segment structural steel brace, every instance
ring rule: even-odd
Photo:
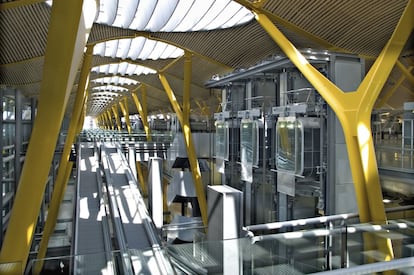
[[[124,102],[123,103],[121,99],[119,102],[119,104],[124,117],[126,122],[128,133],[131,134],[131,125],[129,117],[129,111],[128,111],[126,98],[124,98]]]
[[[412,73],[411,75],[411,70],[412,66],[411,66],[408,68],[406,68],[398,59],[396,63],[397,66],[409,82],[410,81],[414,86],[414,76]]]
[[[86,100],[86,89],[92,62],[93,46],[88,46],[87,50],[84,56],[82,69],[80,76],[79,83],[71,118],[59,166],[50,204],[47,218],[39,248],[37,259],[39,260],[45,257],[49,240],[54,230],[59,212],[59,208],[63,199],[70,173],[72,169],[73,163],[69,161],[69,158],[73,143],[77,134],[78,125],[81,118],[82,110]],[[39,261],[35,269],[35,274],[39,274],[43,265],[43,261]]]
[[[397,81],[387,93],[379,99],[380,100],[376,102],[375,107],[376,108],[380,108],[384,106],[391,97],[397,90],[405,80],[406,78],[407,77],[403,74],[402,74]],[[411,72],[414,67],[412,66],[411,65],[408,69],[409,72]]]
[[[283,34],[265,15],[255,12],[256,19],[289,58],[321,95],[336,113],[343,128],[345,137],[360,216],[360,222],[386,223],[386,216],[382,198],[382,194],[370,125],[370,117],[375,101],[400,54],[414,26],[414,20],[410,13],[414,8],[413,1],[410,0],[407,5],[392,36],[361,83],[356,92],[345,93],[314,68]],[[377,239],[378,248],[385,254],[385,259],[391,259],[393,255],[392,246],[389,239],[383,240]]]
[[[146,85],[142,84],[137,90],[131,92],[131,95],[136,106],[138,112],[141,118],[142,123],[146,134],[146,137],[147,141],[151,141],[151,135],[150,128],[148,123],[147,114],[147,108],[146,89]],[[142,104],[140,101],[136,93],[136,92],[140,87],[143,90],[141,91],[142,97]]]
[[[115,130],[115,126],[112,120],[111,111],[110,107],[109,109],[107,109],[105,113],[106,113],[110,126],[111,130]]]
[[[121,122],[118,111],[117,104],[114,104],[111,109],[113,113],[116,120],[116,124],[117,124],[118,131],[122,131]]]
[[[141,84],[138,88],[132,91],[131,94],[132,97],[138,112],[141,118],[142,123],[146,134],[146,139],[147,141],[151,141],[152,139],[147,117],[147,105],[146,90],[146,86],[145,84]],[[145,183],[147,181],[143,178],[146,178],[143,171],[142,166],[140,161],[137,161],[136,164],[137,172],[139,181],[142,188],[143,193],[144,197],[148,195],[147,187]],[[142,105],[136,93],[141,87],[142,101]]]
[[[0,263],[15,263],[7,266],[0,265],[0,274],[22,274],[27,261],[48,176],[65,109],[87,39],[87,31],[94,23],[87,18],[83,18],[82,14],[84,1],[77,1],[55,1],[52,6],[48,37],[38,110],[27,153],[25,162],[20,179],[19,188],[16,193],[12,212],[0,255]]]
[[[200,169],[192,137],[189,118],[190,104],[190,95],[191,73],[191,55],[186,54],[186,59],[184,65],[184,84],[183,107],[182,109],[174,94],[165,76],[161,73],[159,73],[159,78],[162,84],[180,123],[183,131],[184,139],[186,146],[187,154],[193,178],[202,219],[204,225],[208,226],[207,205],[204,187],[202,182]]]

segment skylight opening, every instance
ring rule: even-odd
[[[123,87],[112,85],[104,85],[106,86],[102,86],[94,87],[93,86],[92,91],[113,92],[127,92],[128,90],[128,89]],[[95,92],[94,94],[96,94]]]
[[[179,48],[164,42],[148,39],[144,37],[138,37],[136,38],[128,38],[115,40],[99,43],[95,45],[93,54],[108,57],[125,59],[128,58],[134,60],[159,59],[176,58],[182,56],[185,52]]]
[[[101,24],[141,31],[164,32],[184,32],[204,30],[209,30],[233,27],[247,22],[253,20],[254,16],[250,11],[241,5],[233,1],[227,0],[169,0],[147,1],[123,0],[114,1],[112,0],[100,0],[100,10],[96,22]],[[237,20],[237,18],[243,18],[243,20]]]
[[[141,75],[154,74],[157,72],[156,71],[147,67],[129,63],[127,62],[123,62],[119,63],[112,63],[94,67],[90,70],[93,72],[107,74],[119,74],[123,76],[126,75]]]
[[[114,76],[110,76],[112,77],[104,77],[95,79],[91,81],[92,83],[103,84],[126,85],[135,85],[139,83],[139,82],[133,79],[124,77]]]

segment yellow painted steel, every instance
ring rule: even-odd
[[[141,118],[142,123],[146,134],[146,138],[147,142],[152,140],[150,129],[148,122],[147,113],[147,106],[146,89],[146,85],[142,84],[135,90],[131,92],[131,95],[136,106],[138,112]],[[143,192],[146,197],[148,194],[146,183],[147,183],[147,179],[146,175],[144,175],[141,162],[137,160],[136,165],[138,177]],[[142,105],[136,93],[141,87],[142,103]]]
[[[122,130],[121,126],[121,122],[118,111],[117,104],[114,104],[111,109],[112,109],[112,111],[116,120],[116,124],[117,124],[118,131],[121,131]]]
[[[414,21],[408,12],[414,9],[412,0],[410,0],[392,36],[360,85],[356,92],[345,93],[336,86],[314,68],[273,23],[264,15],[256,12],[256,19],[290,59],[333,109],[337,115],[344,131],[355,189],[361,222],[386,223],[385,211],[382,199],[382,195],[370,124],[370,117],[374,103],[402,50],[413,28]],[[386,239],[377,240],[377,246],[385,255],[385,260],[394,257],[390,241]]]
[[[129,116],[129,110],[127,98],[126,96],[124,99],[124,106],[126,115],[126,119],[125,117],[128,127],[129,130],[128,131],[130,135],[132,132],[131,124]]]
[[[151,141],[151,134],[147,116],[147,109],[146,90],[146,85],[141,85],[142,105],[135,91],[132,92],[131,95],[135,104],[141,119],[146,135],[147,141]]]
[[[126,96],[124,99],[119,101],[119,104],[124,117],[126,122],[128,133],[131,134],[131,125],[129,117],[129,112],[127,108],[127,104],[128,104],[126,100],[127,100]]]
[[[103,117],[105,122],[105,129],[110,130],[111,128],[111,124],[110,119],[107,112],[105,110],[102,114]]]
[[[79,122],[86,97],[86,86],[88,82],[88,77],[90,72],[92,61],[93,46],[89,46],[84,56],[82,69],[80,76],[79,83],[71,118],[59,166],[50,204],[42,238],[39,247],[37,259],[43,259],[46,255],[47,248],[50,237],[54,230],[59,212],[60,205],[63,199],[69,177],[68,173],[72,170],[72,162],[69,162],[69,157],[72,149],[72,145],[75,140]],[[44,261],[40,261],[35,270],[35,274],[39,274]]]
[[[405,79],[405,75],[403,73],[389,91],[379,100],[377,102],[374,108],[379,108],[383,107],[402,84],[403,83]],[[410,66],[408,69],[409,73],[410,72],[413,70],[414,66]],[[414,96],[414,93],[413,94]]]
[[[16,8],[27,5],[31,5],[37,3],[43,2],[46,0],[18,0],[20,1],[16,1],[1,3],[0,6],[0,10],[4,10],[14,8]]]
[[[88,91],[87,93],[86,91],[86,96],[85,96],[82,108],[81,114],[78,121],[76,131],[76,135],[79,135],[82,130],[84,124],[84,120],[86,116],[87,100]]]
[[[182,102],[183,109],[182,107],[183,117],[184,121],[189,125],[191,104],[191,96],[190,98],[191,92],[192,70],[192,57],[191,53],[187,52],[185,52],[184,57],[184,76],[183,97],[183,104]]]
[[[411,73],[411,69],[409,69],[413,67],[407,68],[398,60],[397,60],[396,64],[397,66],[401,71],[408,81],[409,80],[413,85],[414,83],[414,75],[412,74]]]
[[[108,129],[108,124],[106,116],[104,112],[99,115],[101,121],[100,128],[104,129]]]
[[[110,109],[109,109],[105,112],[108,119],[110,128],[111,130],[115,130],[115,128],[114,123],[113,123]]]
[[[0,263],[13,262],[21,264],[14,269],[0,270],[0,274],[16,274],[26,265],[47,180],[61,124],[66,106],[83,52],[87,38],[87,27],[84,23],[82,16],[83,1],[79,0],[72,1],[54,1],[51,11],[50,25],[48,35],[43,75],[40,91],[38,110],[19,184],[0,256]]]
[[[168,195],[167,197],[168,191],[169,179],[165,177],[164,176],[162,181],[163,199],[163,207],[164,219],[166,222],[167,223],[171,223],[171,217],[168,206]]]
[[[199,102],[201,101],[197,100],[195,102],[199,108],[200,109],[200,113],[203,115],[208,116],[212,115],[210,111],[209,106],[204,102],[206,101]]]
[[[184,138],[186,146],[187,154],[191,169],[192,174],[197,196],[203,223],[206,227],[208,224],[207,209],[207,205],[206,198],[204,188],[201,177],[201,174],[192,137],[189,120],[185,120],[184,118],[189,118],[189,114],[183,114],[183,111],[172,90],[166,78],[163,74],[159,74],[159,78],[163,86],[173,108],[180,122],[181,126],[183,130]]]
[[[147,197],[148,196],[148,192],[146,184],[145,184],[147,181],[146,174],[145,176],[142,167],[142,165],[140,161],[137,161],[136,164],[137,172],[139,181],[143,192],[143,196]]]
[[[331,51],[336,51],[347,52],[347,51],[336,46],[322,38],[317,36],[290,22],[290,21],[275,14],[271,13],[264,9],[262,9],[263,1],[236,0],[235,1],[249,9],[254,10],[262,14],[281,25],[287,28],[304,38],[314,42]]]

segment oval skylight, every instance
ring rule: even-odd
[[[120,96],[120,94],[116,92],[109,91],[101,89],[97,89],[91,93],[90,96],[91,98],[98,97],[113,98],[119,96]]]
[[[128,78],[124,77],[114,76],[110,76],[112,77],[104,77],[91,80],[92,83],[101,84],[105,84],[124,85],[135,85],[139,83],[139,82],[133,79]]]
[[[232,27],[243,24],[253,19],[254,15],[242,5],[230,0],[160,0],[156,1],[146,0],[120,0],[116,1],[112,0],[100,0],[99,14],[96,23],[98,23],[141,31],[161,32],[183,32],[209,30]]]
[[[127,92],[128,90],[127,88],[119,87],[121,86],[109,85],[104,85],[106,86],[102,86],[94,87],[93,86],[92,91],[101,91],[118,92]]]
[[[114,63],[93,67],[91,70],[92,72],[108,74],[132,75],[140,75],[144,74],[144,75],[157,73],[156,72],[156,71],[147,67],[129,63],[127,62],[123,62],[119,63]]]
[[[99,43],[94,46],[93,54],[103,56],[115,58],[115,57],[123,59],[129,58],[133,60],[143,60],[150,59],[155,60],[159,59],[176,58],[183,55],[184,51],[179,48],[161,41],[154,40],[143,37],[138,37],[134,38],[129,38],[113,40],[108,41]]]

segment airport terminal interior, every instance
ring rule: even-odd
[[[414,0],[288,0],[0,0],[0,96],[1,162],[0,274],[385,274],[414,274]]]

